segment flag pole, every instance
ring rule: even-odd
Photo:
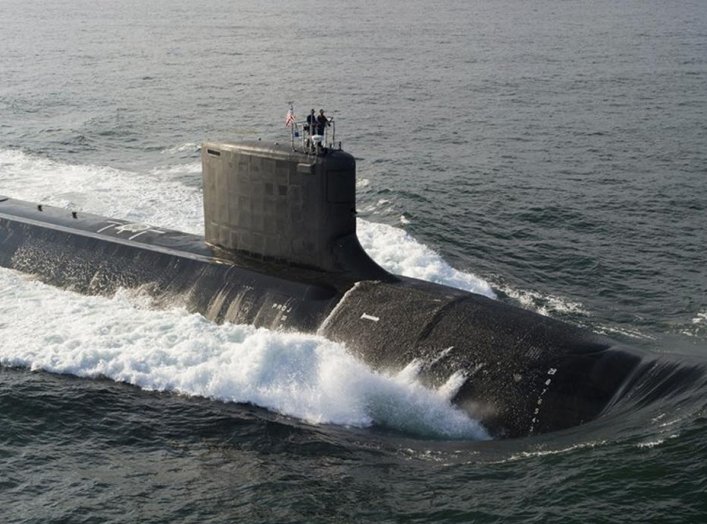
[[[294,152],[295,148],[295,133],[296,123],[294,115],[293,103],[291,100],[289,103],[289,108],[287,120],[289,122],[286,124],[291,126],[291,147]]]

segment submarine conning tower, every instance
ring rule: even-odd
[[[299,150],[289,144],[269,144],[260,141],[240,142],[209,142],[202,145],[205,234],[206,242],[225,250],[330,272],[378,273],[383,271],[363,251],[356,237],[355,158],[340,149],[316,147]]]

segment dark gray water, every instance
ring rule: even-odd
[[[300,115],[320,106],[337,119],[337,134],[358,160],[360,229],[364,247],[390,270],[470,288],[488,282],[501,299],[598,331],[648,351],[669,354],[676,361],[707,357],[707,146],[707,7],[702,1],[551,2],[493,1],[287,2],[107,2],[0,2],[0,194],[197,232],[201,229],[198,145],[205,137],[287,139],[282,121],[291,99]],[[256,332],[244,326],[213,326],[182,311],[156,312],[134,295],[103,299],[81,297],[3,270],[0,277],[0,518],[6,522],[277,522],[376,521],[697,522],[707,520],[707,424],[704,377],[684,382],[682,387],[636,393],[595,422],[560,433],[503,442],[445,439],[451,419],[435,419],[407,397],[425,394],[353,365],[342,348],[299,335]],[[240,375],[213,356],[195,362],[195,354],[218,355],[225,348],[242,358],[240,366],[260,372]],[[336,371],[347,387],[328,384],[327,374],[308,375],[309,364]],[[405,414],[401,418],[370,399],[384,397]]]

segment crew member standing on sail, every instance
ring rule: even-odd
[[[331,125],[328,119],[324,114],[324,110],[320,109],[319,115],[316,117],[317,123],[317,135],[324,135],[325,127]]]
[[[317,121],[317,117],[314,109],[311,109],[311,113],[308,115],[306,120],[307,124],[304,129],[312,134],[314,134],[315,128]]]

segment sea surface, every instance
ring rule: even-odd
[[[707,361],[707,8],[704,0],[553,0],[224,1],[0,0],[0,194],[195,233],[203,231],[199,147],[206,138],[289,140],[283,121],[291,100],[299,117],[319,107],[335,118],[337,138],[357,158],[358,228],[364,249],[390,271],[470,290],[599,332],[672,361]],[[122,289],[114,297],[86,296],[48,286],[28,275],[0,268],[0,523],[444,522],[707,522],[707,379],[701,375],[680,388],[660,388],[585,425],[550,434],[507,440],[490,440],[440,392],[424,388],[411,368],[397,372],[371,369],[348,353],[346,347],[309,334],[276,332],[245,325],[215,325],[182,309],[160,310],[136,290]]]

